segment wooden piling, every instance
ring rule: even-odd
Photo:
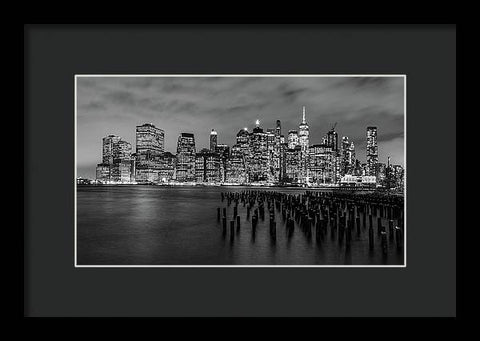
[[[374,248],[374,234],[373,227],[369,227],[369,246],[370,250],[373,250]]]
[[[387,255],[388,251],[387,239],[387,235],[385,231],[381,231],[381,237],[382,253],[385,255]]]
[[[234,226],[235,222],[236,221],[232,220],[230,222],[230,240],[233,241],[234,239],[235,232],[235,228]]]

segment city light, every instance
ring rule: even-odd
[[[306,110],[304,105],[301,111],[301,120],[297,130],[289,130],[286,138],[282,133],[280,120],[276,120],[276,127],[264,130],[260,125],[260,119],[255,120],[256,127],[250,134],[246,126],[238,132],[235,144],[231,146],[217,142],[219,135],[215,129],[211,129],[209,149],[196,150],[195,134],[182,132],[178,137],[176,154],[164,150],[165,132],[150,123],[136,126],[136,150],[133,154],[131,144],[116,135],[110,135],[102,139],[102,162],[96,166],[96,183],[104,184],[121,183],[184,185],[188,184],[221,185],[301,186],[306,187],[364,187],[403,190],[404,171],[402,166],[382,163],[378,162],[378,128],[373,126],[366,127],[366,163],[361,163],[357,158],[354,144],[346,135],[341,138],[340,143],[335,123],[325,135],[320,144],[310,144],[310,132],[306,117]],[[78,179],[76,183],[85,184],[86,179]]]

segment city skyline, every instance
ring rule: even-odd
[[[218,134],[217,144],[235,145],[237,131],[245,127],[251,132],[257,120],[264,130],[275,128],[277,120],[281,121],[283,135],[287,138],[289,130],[297,130],[302,120],[302,107],[306,107],[306,120],[309,126],[309,145],[322,144],[322,139],[335,123],[339,145],[343,136],[348,136],[350,142],[354,142],[356,157],[362,162],[366,162],[366,143],[365,128],[372,125],[378,127],[378,162],[386,163],[389,156],[392,163],[404,166],[404,82],[403,77],[342,77],[338,78],[320,77],[310,78],[298,77],[204,78],[187,77],[183,78],[108,77],[82,78],[78,80],[77,109],[77,176],[95,178],[95,166],[102,157],[102,151],[99,146],[102,138],[111,134],[120,136],[136,148],[135,127],[149,122],[165,132],[165,151],[175,154],[178,136],[182,133],[192,133],[195,137],[197,152],[210,146],[210,134],[213,128]],[[191,123],[176,127],[187,118],[191,119]],[[255,90],[267,97],[262,100]],[[205,98],[212,98],[208,106],[205,102]],[[138,89],[146,89],[140,95]],[[261,91],[262,83],[267,90]],[[207,107],[212,110],[206,114]],[[282,104],[282,108],[274,109]]]

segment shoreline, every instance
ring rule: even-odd
[[[235,187],[242,188],[261,188],[265,189],[274,188],[290,189],[305,190],[319,190],[342,191],[351,191],[374,192],[386,193],[394,195],[404,195],[404,193],[395,191],[391,191],[381,188],[355,187],[346,187],[329,186],[315,187],[299,186],[277,185],[246,185],[224,184],[213,185],[209,184],[135,184],[122,183],[118,184],[76,184],[77,187],[123,187],[140,186],[172,188],[175,187],[216,187],[235,188]]]

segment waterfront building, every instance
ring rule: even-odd
[[[132,179],[132,165],[134,161],[132,160],[133,161],[114,163],[116,164],[111,165],[110,176],[112,181],[116,183],[130,183]]]
[[[209,138],[210,146],[210,151],[214,152],[216,151],[217,143],[217,133],[213,128],[210,134],[210,140]]]
[[[79,177],[76,180],[76,184],[79,185],[88,185],[92,184],[93,181],[90,179]]]
[[[159,176],[163,163],[162,159],[164,152],[164,131],[149,123],[144,123],[146,124],[136,126],[136,142],[135,165],[135,181],[139,183],[156,183],[160,181],[160,176]]]
[[[300,181],[301,171],[300,173],[301,155],[301,146],[297,145],[294,149],[288,148],[285,151],[285,170],[284,183],[289,184],[298,184]]]
[[[339,148],[338,147],[338,135],[335,129],[336,124],[327,132],[326,139],[326,144],[330,146],[331,146],[332,150],[334,153],[338,152]]]
[[[158,182],[158,174],[159,170],[158,157],[161,155],[157,153],[152,153],[149,151],[142,151],[142,153],[135,153],[135,181],[138,183],[154,183]]]
[[[251,182],[258,182],[269,181],[270,179],[269,175],[270,171],[269,166],[269,154],[268,149],[267,134],[260,126],[259,120],[256,121],[256,126],[253,130],[250,137],[249,156],[249,168],[248,166],[249,180]]]
[[[348,174],[349,166],[349,158],[350,160],[349,154],[349,150],[350,144],[348,136],[344,136],[342,137],[341,150],[341,175],[342,177],[347,174]]]
[[[303,106],[302,121],[299,126],[299,130],[298,134],[299,138],[299,144],[301,148],[300,174],[300,181],[303,183],[307,182],[308,155],[309,149],[308,151],[309,145],[309,127],[306,121],[305,106]]]
[[[403,192],[404,190],[404,176],[405,172],[404,168],[400,165],[394,165],[392,166],[393,172],[394,185],[395,189]]]
[[[376,173],[377,181],[380,185],[387,187],[387,165],[384,163],[377,163],[376,169]]]
[[[361,164],[360,160],[356,159],[355,162],[354,175],[361,176],[361,175],[365,175],[364,172],[364,168],[363,170],[362,163]]]
[[[121,137],[114,135],[108,135],[102,139],[102,163],[105,164],[112,164],[113,162],[113,153],[114,145],[118,143],[121,139]]]
[[[247,128],[243,128],[237,133],[236,138],[236,144],[240,146],[241,148],[245,150],[248,149],[249,145],[250,133],[249,133]]]
[[[331,145],[327,144],[313,144],[315,145],[309,146],[308,171],[311,184],[317,185],[328,184],[334,184],[337,178],[336,169],[335,153]]]
[[[283,176],[281,169],[281,145],[282,141],[281,128],[281,121],[277,119],[276,123],[274,144],[273,157],[274,178],[276,182],[282,181],[281,180]]]
[[[223,180],[222,177],[221,168],[222,164],[221,159],[217,153],[206,153],[204,156],[204,167],[205,171],[204,176],[204,181],[210,183],[217,183]]]
[[[108,183],[110,180],[110,164],[106,163],[100,163],[102,164],[97,164],[96,169],[96,180],[99,182],[104,183]]]
[[[280,141],[279,160],[280,167],[279,174],[279,182],[282,183],[286,181],[286,152],[288,149],[288,143],[285,142],[285,138],[282,134]]]
[[[147,153],[164,153],[164,132],[162,129],[155,127],[153,124],[147,123],[136,127],[136,154]]]
[[[340,179],[339,184],[342,187],[354,187],[375,188],[376,186],[376,177],[374,176],[360,176],[347,174]]]
[[[248,182],[245,160],[245,156],[241,146],[238,144],[232,146],[230,157],[228,158],[226,168],[226,177],[225,181],[229,183],[235,183],[242,184]]]
[[[267,131],[267,145],[269,160],[269,177],[271,181],[278,181],[277,167],[278,159],[276,152],[277,148],[276,147],[276,134],[275,136],[277,129],[275,128],[268,128]]]
[[[356,166],[355,151],[355,147],[353,141],[349,143],[348,137],[344,136],[342,139],[341,150],[341,176],[346,175],[344,174],[354,175]]]
[[[227,160],[230,154],[230,149],[228,145],[224,144],[217,144],[215,152],[218,153],[221,158]]]
[[[132,151],[131,144],[120,137],[115,135],[110,135],[102,139],[102,163],[97,165],[96,172],[96,180],[105,183],[128,183],[132,182],[132,170],[135,164],[131,153]]]
[[[248,175],[249,175],[249,171],[248,171],[250,163],[251,156],[250,153],[250,138],[251,134],[249,133],[247,128],[245,127],[238,132],[236,136],[236,146],[238,146],[240,152],[242,153],[243,157],[243,162],[245,170],[245,174],[246,182],[249,182]],[[233,153],[233,146],[232,148],[232,155]]]
[[[190,133],[181,133],[178,138],[177,143],[177,157],[176,180],[181,181],[195,181],[195,162],[196,154],[195,141],[194,134]]]
[[[173,180],[174,178],[176,166],[176,160],[177,160],[175,155],[169,152],[164,152],[159,156],[158,165],[158,182],[167,183]]]
[[[227,161],[230,156],[230,148],[228,145],[224,144],[217,144],[216,149],[216,153],[219,155],[221,164],[220,163],[221,173],[221,181],[225,181],[226,171]]]
[[[289,130],[288,135],[288,149],[295,149],[296,146],[299,145],[299,140],[298,131],[296,130]]]
[[[370,176],[376,176],[377,174],[378,155],[377,134],[377,127],[370,126],[367,127],[366,136],[367,143],[366,150],[366,174]]]
[[[198,183],[204,182],[209,183],[216,183],[221,181],[221,166],[220,168],[221,160],[219,154],[208,149],[203,149],[198,153],[196,154],[195,169],[195,181]]]

